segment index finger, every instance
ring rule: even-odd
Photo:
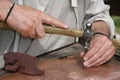
[[[55,18],[46,14],[42,14],[45,15],[43,17],[43,21],[42,19],[43,23],[49,24],[53,26],[65,29],[69,28],[68,27],[68,25],[67,25]]]

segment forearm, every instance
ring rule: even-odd
[[[109,38],[110,34],[110,30],[106,22],[102,21],[95,21],[94,23],[93,21],[92,28],[93,33],[97,32],[101,32],[108,36]]]
[[[12,5],[11,1],[10,3],[9,0],[0,0],[0,21],[4,21],[6,17],[8,12],[9,12],[9,10]]]

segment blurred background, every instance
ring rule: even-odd
[[[104,0],[105,4],[106,4],[110,5],[111,9],[110,10],[110,14],[112,17],[114,21],[116,28],[116,32],[120,34],[120,0]]]

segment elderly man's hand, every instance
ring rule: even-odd
[[[4,54],[5,68],[4,66],[5,70],[13,72],[17,72],[18,70],[18,72],[30,75],[41,75],[45,72],[37,68],[36,58],[29,55],[16,52],[17,53],[13,52],[9,52]]]
[[[86,53],[82,52],[84,53],[81,53],[81,56],[84,60],[84,64],[83,62],[84,66],[88,67],[97,66],[98,66],[110,60],[115,53],[115,48],[112,42],[109,38],[106,37],[109,36],[110,33],[108,25],[107,26],[106,22],[102,21],[96,21],[98,22],[94,22],[92,25],[92,28],[93,32],[101,32],[107,35],[105,36],[106,35],[96,34],[94,35],[91,41],[89,51]]]
[[[92,40],[91,43],[90,50],[84,55],[83,59],[85,60],[83,64],[87,67],[98,66],[106,62],[111,59],[111,58],[114,54],[115,53],[115,49],[111,41],[105,36],[98,34],[96,34]]]
[[[65,24],[50,16],[38,10],[27,6],[19,5],[15,4],[15,5],[9,17],[8,16],[7,24],[13,29],[20,33],[21,33],[21,35],[25,37],[36,38],[40,38],[44,36],[45,34],[44,28],[43,25],[44,23],[47,24],[55,26],[61,28],[65,29],[66,27],[67,29],[67,25],[65,25]],[[10,5],[13,5],[9,2],[6,2],[6,4],[5,3],[5,1],[1,1],[4,2],[3,7],[10,7],[8,8],[7,9],[8,9],[11,7]],[[6,16],[6,15],[5,16],[4,14],[4,19]],[[6,8],[2,8],[5,10]],[[7,11],[9,10],[7,10],[6,13],[7,14]],[[4,5],[8,5],[6,6]]]

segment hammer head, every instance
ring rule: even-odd
[[[82,41],[83,43],[82,44],[85,50],[85,52],[87,52],[90,46],[90,42],[92,38],[92,29],[91,28],[92,24],[90,22],[86,24],[86,28],[83,33]]]

